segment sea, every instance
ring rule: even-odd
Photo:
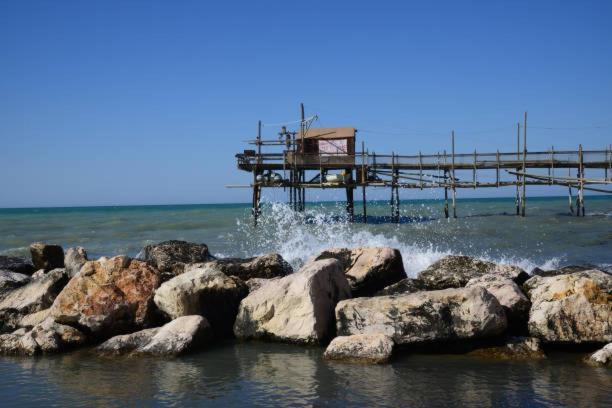
[[[612,376],[609,369],[593,368],[581,363],[584,353],[552,350],[546,360],[535,362],[503,362],[446,353],[426,354],[399,353],[389,365],[367,366],[324,362],[321,348],[269,343],[229,341],[204,351],[175,359],[141,358],[102,358],[87,350],[37,358],[0,357],[0,405],[5,406],[176,406],[597,406],[612,406]],[[145,245],[175,239],[207,244],[216,257],[247,257],[278,252],[296,269],[322,250],[333,247],[388,246],[400,249],[407,275],[413,277],[435,261],[449,254],[468,255],[491,261],[518,265],[528,272],[536,268],[553,269],[567,265],[587,265],[612,270],[612,198],[605,196],[586,196],[586,217],[570,215],[567,197],[533,197],[528,200],[526,217],[516,216],[514,198],[459,199],[457,203],[457,218],[445,218],[441,200],[402,201],[400,223],[392,222],[390,203],[383,201],[368,202],[365,220],[361,203],[356,201],[354,222],[349,222],[343,202],[308,202],[304,213],[295,213],[285,203],[265,202],[256,226],[248,204],[168,205],[0,209],[0,254],[27,256],[29,243],[39,241],[86,248],[90,258],[123,254],[136,257]]]

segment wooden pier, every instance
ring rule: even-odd
[[[583,150],[582,145],[575,150],[527,151],[527,112],[522,123],[517,123],[517,150],[512,152],[487,152],[455,153],[455,131],[450,132],[451,150],[432,154],[403,155],[394,153],[378,154],[366,148],[362,141],[360,151],[356,150],[357,129],[349,127],[329,128],[318,128],[311,126],[317,117],[305,117],[302,104],[298,131],[291,132],[283,125],[274,139],[263,139],[262,134],[262,123],[259,121],[257,137],[246,142],[256,147],[236,154],[238,169],[253,173],[253,183],[243,186],[227,186],[252,188],[252,204],[255,224],[260,213],[261,192],[263,188],[281,188],[287,191],[289,204],[296,211],[304,211],[307,189],[344,189],[346,193],[346,211],[352,221],[354,216],[354,191],[360,188],[362,195],[364,222],[367,222],[367,187],[390,188],[391,219],[398,223],[400,218],[399,188],[419,189],[432,188],[444,189],[444,213],[446,217],[457,217],[457,189],[497,188],[516,185],[515,207],[517,215],[526,216],[526,185],[554,185],[568,187],[569,211],[578,216],[585,216],[584,191],[612,193],[608,186],[612,183],[612,144],[601,150]],[[479,181],[479,173],[484,170],[495,171],[495,181]],[[586,172],[597,168],[604,178],[588,178]],[[574,203],[572,195],[574,191],[576,195]]]

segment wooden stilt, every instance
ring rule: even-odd
[[[580,210],[582,216],[584,217],[585,216],[584,193],[584,182],[585,176],[583,158],[583,151],[582,144],[580,144],[579,147],[579,155],[580,177],[580,185],[579,183],[580,189],[579,193],[580,199],[580,205],[579,212]]]
[[[352,186],[348,186],[347,188],[346,186],[346,209],[348,217],[350,222],[354,222],[354,203],[353,192],[353,188]]]
[[[363,217],[363,222],[367,224],[367,200],[366,195],[367,173],[366,168],[367,156],[365,152],[365,145],[362,140],[362,167],[361,171],[362,193]]]
[[[445,201],[444,206],[444,210],[445,218],[449,218],[449,214],[448,197],[448,187],[446,187],[446,185],[448,182],[447,172],[445,169],[444,174],[444,180],[445,184],[444,193]]]
[[[452,132],[452,160],[451,164],[452,190],[452,200],[453,218],[457,218],[456,207],[456,192],[455,179],[456,181],[455,174],[455,138],[454,129]]]
[[[516,214],[517,216],[520,215],[520,204],[521,206],[520,197],[520,177],[517,173],[516,179],[516,196],[515,200]],[[517,163],[520,159],[520,123],[517,123]],[[516,171],[519,172],[519,168],[517,164],[517,167]]]
[[[574,211],[573,207],[572,194],[572,188],[570,184],[568,184],[568,190],[569,208],[570,214],[573,215]],[[571,177],[571,168],[568,168],[568,177]]]
[[[522,185],[521,208],[521,216],[525,218],[526,212],[526,178],[524,174],[526,171],[526,161],[527,147],[526,143],[527,137],[527,112],[525,112],[524,116],[523,139],[523,161],[522,170],[523,174],[522,181]]]

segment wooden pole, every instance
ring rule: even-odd
[[[452,200],[453,218],[457,218],[456,209],[456,192],[455,179],[456,181],[455,174],[455,134],[453,129],[452,134],[452,161],[451,165],[452,173]]]
[[[526,162],[527,146],[526,142],[527,138],[527,112],[525,112],[524,116],[523,139],[523,174],[527,171],[526,170]],[[522,186],[521,209],[521,216],[524,217],[526,210],[526,179],[524,174],[522,178]]]
[[[568,182],[568,190],[569,206],[569,210],[571,215],[573,215],[574,211],[573,208],[572,193],[572,189],[570,184]],[[571,168],[568,167],[568,178],[571,177]]]
[[[500,185],[500,154],[498,149],[496,152],[496,159],[497,163],[496,172],[496,184],[498,188]]]
[[[476,189],[476,157],[477,155],[476,150],[475,148],[473,159],[474,159],[473,164],[473,188]]]
[[[259,172],[259,166],[261,162],[261,134],[262,124],[260,119],[258,122],[257,145],[257,156],[255,169],[253,173],[253,189],[252,210],[254,225],[257,226],[258,219],[259,213],[260,191],[260,187],[257,182],[257,176]]]
[[[445,218],[449,218],[448,194],[448,171],[446,167],[447,161],[447,154],[445,149],[444,152],[444,186],[445,184],[444,190],[445,202],[444,206],[444,210]]]
[[[583,152],[582,144],[580,144],[579,147],[579,155],[580,177],[580,185],[579,183],[580,189],[579,193],[580,199],[580,208],[578,209],[581,213],[583,217],[585,216],[584,195],[584,183],[585,175],[584,171]]]
[[[363,222],[367,224],[367,209],[366,190],[367,176],[366,165],[367,157],[365,153],[365,145],[362,140],[362,174],[361,178],[362,184],[362,188]]]
[[[516,211],[516,215],[520,215],[520,177],[517,173],[516,180],[516,196],[515,201]],[[520,159],[520,123],[521,122],[517,123],[517,163]],[[519,169],[517,164],[517,166],[517,172]]]

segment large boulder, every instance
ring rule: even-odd
[[[244,283],[247,285],[249,292],[250,293],[271,282],[274,282],[280,279],[279,277],[275,278],[268,279],[260,278],[253,278],[249,279]]]
[[[568,265],[563,267],[555,269],[549,270],[544,270],[538,267],[534,268],[531,272],[531,276],[551,277],[550,276],[564,275],[568,274],[596,269],[599,267],[595,265]]]
[[[0,255],[0,270],[9,271],[29,275],[31,275],[35,270],[34,266],[31,261],[21,257],[15,257]]]
[[[57,322],[77,326],[97,337],[106,337],[144,327],[151,323],[154,309],[153,300],[154,291],[159,286],[160,280],[157,270],[144,262],[132,259],[126,256],[117,256],[112,258],[103,258],[85,263],[78,274],[72,278],[55,300],[51,308],[50,314]]]
[[[229,276],[235,276],[245,281],[254,278],[263,278],[267,279],[285,276],[293,272],[291,265],[284,260],[280,254],[268,254],[256,257],[243,259],[239,258],[229,258],[219,259],[211,262],[217,269]]]
[[[358,334],[349,336],[341,336],[334,338],[328,346],[324,354],[324,358],[330,360],[338,360],[347,362],[380,364],[388,362],[393,352],[394,343],[391,337],[383,334]]]
[[[183,273],[186,264],[190,264],[210,261],[216,259],[210,255],[207,245],[187,242],[178,240],[170,240],[155,244],[145,246],[138,255],[137,259],[150,263],[158,269],[162,274],[162,280],[166,280]]]
[[[0,297],[4,293],[24,285],[30,281],[30,276],[20,273],[14,272],[7,270],[0,270]]]
[[[70,247],[66,252],[64,258],[65,269],[70,277],[74,276],[79,272],[81,268],[88,260],[87,253],[84,248],[80,247]]]
[[[0,354],[17,354],[32,355],[42,353],[54,353],[64,351],[75,346],[82,344],[86,341],[85,335],[78,330],[70,326],[59,324],[52,319],[48,318],[35,326],[30,330],[20,329],[10,334],[0,335]]]
[[[36,279],[32,279],[26,284],[10,291],[8,291],[0,295],[0,332],[5,332],[17,328],[19,322],[23,316],[48,308],[53,302],[62,289],[67,283],[69,279],[64,269],[55,269],[47,273]]]
[[[505,309],[508,320],[509,326],[520,331],[525,330],[531,304],[529,300],[515,282],[508,278],[501,277],[495,274],[486,274],[475,278],[470,279],[466,285],[466,287],[478,286],[483,287],[496,297],[499,302]]]
[[[609,343],[601,349],[590,355],[586,358],[586,362],[591,365],[595,366],[606,367],[612,367],[612,343]]]
[[[204,317],[197,315],[180,317],[159,328],[147,329],[131,334],[113,337],[97,347],[97,351],[102,354],[146,354],[172,356],[183,354],[207,343],[211,340],[212,334],[210,325]]]
[[[532,303],[528,324],[530,334],[547,342],[564,343],[598,342],[603,343],[612,342],[612,276],[599,270],[590,270],[570,274],[545,277],[536,276],[528,280],[523,286]]]
[[[43,269],[47,271],[57,268],[64,268],[64,252],[61,246],[38,242],[30,244],[30,251],[32,260],[35,270]]]
[[[248,287],[239,279],[235,277],[229,277],[210,264],[197,264],[188,266],[185,272],[163,283],[156,291],[154,301],[158,308],[172,319],[175,319],[182,316],[198,314],[203,315],[210,323],[216,335],[221,336],[232,335],[232,330],[240,302],[248,293]]]
[[[330,338],[334,331],[334,308],[337,302],[350,296],[350,289],[341,264],[334,258],[306,263],[298,272],[266,284],[251,293],[242,300],[234,326],[234,334],[241,339],[257,338],[304,344],[319,344]]]
[[[401,253],[396,249],[385,247],[361,247],[353,249],[339,248],[327,250],[318,255],[314,260],[329,259],[336,259],[341,262],[346,276],[350,286],[353,297],[366,296],[370,296],[388,286],[406,278],[406,274],[404,268]]]
[[[434,290],[464,287],[470,279],[486,274],[494,274],[511,279],[520,285],[528,279],[529,275],[519,267],[506,264],[497,264],[467,256],[457,255],[450,255],[440,259],[418,274],[418,279],[422,281],[429,290]]]
[[[507,326],[507,320],[504,310],[496,298],[482,287],[472,287],[412,293],[400,295],[350,299],[339,302],[336,308],[337,334],[342,335],[381,333],[391,336],[396,344],[411,344],[481,338],[495,336],[504,332]]]
[[[537,360],[547,358],[542,348],[541,342],[537,338],[527,337],[510,337],[500,344],[487,347],[480,348],[469,353],[468,354],[475,356],[494,359],[509,360]]]
[[[412,278],[405,278],[398,282],[388,286],[381,290],[375,293],[375,296],[383,296],[394,295],[417,292],[427,290],[426,286],[421,280]]]

